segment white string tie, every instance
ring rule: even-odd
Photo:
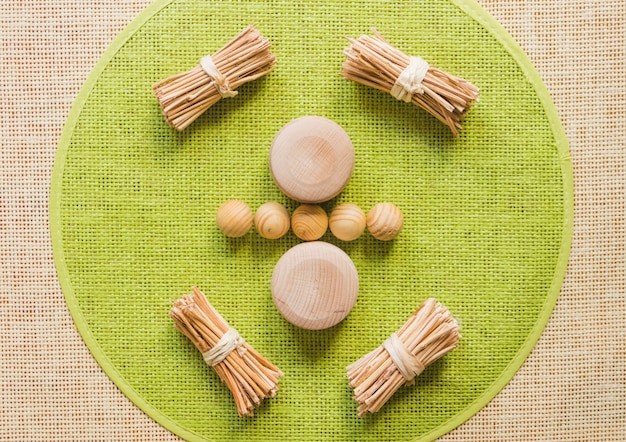
[[[408,351],[396,333],[393,333],[390,337],[383,342],[382,346],[389,354],[392,360],[402,375],[408,383],[412,383],[414,377],[420,374],[424,369],[424,367],[420,361],[412,354]]]
[[[216,86],[218,92],[222,98],[228,97],[232,97],[236,96],[238,92],[231,89],[228,82],[227,78],[219,72],[210,55],[207,55],[200,60],[200,64],[203,69],[209,76],[213,81]]]
[[[209,365],[213,367],[217,365],[225,359],[233,350],[237,350],[242,357],[246,350],[247,349],[241,347],[245,344],[245,341],[234,328],[229,328],[220,339],[214,347],[202,354],[204,361]]]
[[[390,92],[396,99],[406,102],[411,102],[412,98],[416,93],[423,94],[424,90],[421,84],[429,68],[429,64],[422,57],[410,57],[409,65],[404,69],[397,79]]]

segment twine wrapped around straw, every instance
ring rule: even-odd
[[[389,93],[399,100],[411,102],[425,110],[450,127],[456,137],[462,128],[460,124],[474,101],[478,101],[479,89],[468,81],[451,75],[430,65],[420,57],[411,57],[394,47],[379,34],[376,30],[372,29],[374,37],[363,35],[356,39],[348,38],[350,46],[343,51],[347,58],[343,64],[342,77]]]
[[[241,338],[237,332],[227,323],[208,301],[204,294],[194,286],[193,292],[176,301],[170,311],[170,316],[174,321],[176,328],[188,337],[202,354],[205,361],[214,368],[220,378],[232,392],[237,408],[239,416],[252,416],[255,407],[259,405],[264,398],[274,397],[278,389],[278,378],[283,376],[281,370],[260,354]]]
[[[414,377],[418,375],[428,366],[456,347],[460,338],[459,325],[450,312],[433,298],[429,298],[421,305],[397,332],[393,334],[379,347],[347,367],[347,375],[351,386],[354,390],[354,399],[358,404],[358,414],[360,418],[368,412],[373,413],[377,412],[403,384],[414,385]]]
[[[235,96],[240,85],[254,80],[270,72],[274,67],[276,60],[274,54],[270,52],[270,42],[264,38],[253,26],[249,26],[231,41],[213,55],[202,58],[199,65],[188,71],[162,80],[153,85],[153,91],[159,101],[163,113],[168,124],[178,130],[183,130],[188,126],[205,111],[222,98]]]

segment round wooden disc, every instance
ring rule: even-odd
[[[353,171],[355,159],[354,148],[348,135],[338,124],[326,118],[317,116],[306,116],[290,121],[280,130],[272,142],[269,158],[269,168],[276,185],[290,198],[303,203],[319,203],[327,201],[338,195],[347,183]]]
[[[271,283],[273,300],[278,310],[285,319],[299,327],[312,330],[318,330],[328,328],[342,321],[350,312],[356,300],[359,288],[359,282],[357,270],[349,256],[339,248],[326,242],[315,241],[297,245],[286,252],[277,263],[274,270]]]

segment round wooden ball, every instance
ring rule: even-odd
[[[291,225],[292,230],[297,237],[303,240],[308,241],[316,240],[322,237],[328,228],[328,216],[322,207],[318,205],[305,204],[296,208],[292,214]]]
[[[329,243],[317,241],[298,244],[286,252],[279,260],[274,269],[271,282],[272,296],[277,309],[286,320],[295,325],[304,329],[317,330],[328,328],[337,324],[347,316],[355,304],[359,288],[359,282],[357,270],[349,256],[339,248]]]
[[[235,238],[243,236],[251,229],[253,222],[253,213],[249,206],[244,202],[239,200],[230,200],[222,204],[219,208],[216,215],[216,223],[220,231],[225,235],[229,237]]]
[[[360,207],[354,204],[346,203],[338,206],[332,211],[329,220],[329,227],[334,236],[343,241],[351,241],[360,237],[366,228],[366,216]]]
[[[340,193],[347,183],[353,171],[355,159],[355,153],[351,140],[345,131],[335,122],[326,118],[317,116],[306,116],[291,121],[284,126],[275,137],[272,143],[269,156],[269,166],[272,177],[277,186],[289,197],[299,202],[313,204],[328,201]]]
[[[395,205],[391,203],[379,203],[370,209],[366,219],[367,227],[374,238],[384,241],[389,241],[395,239],[402,229],[404,220],[403,215],[399,208]]]
[[[254,217],[254,224],[257,231],[263,238],[270,239],[279,239],[287,233],[290,227],[290,216],[286,208],[282,205],[276,202],[267,202],[260,206],[257,210]]]

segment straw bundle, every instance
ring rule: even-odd
[[[200,64],[187,72],[175,75],[160,81],[153,85],[153,91],[159,102],[163,113],[168,124],[178,130],[183,130],[210,107],[223,98],[237,95],[236,89],[243,84],[254,80],[266,74],[272,70],[276,61],[275,55],[270,52],[270,42],[264,38],[253,26],[249,26],[231,41],[213,55],[202,58]]]
[[[208,301],[203,293],[194,286],[193,292],[176,301],[170,311],[170,316],[174,321],[176,328],[188,337],[202,354],[205,361],[214,368],[222,382],[226,384],[233,394],[239,416],[252,416],[255,408],[266,398],[275,396],[278,389],[278,379],[284,375],[279,369],[250,346],[239,335],[219,314]]]
[[[466,80],[451,75],[430,65],[420,57],[410,57],[390,44],[373,28],[374,37],[363,35],[356,39],[349,38],[350,46],[343,51],[347,58],[343,65],[342,76],[349,80],[384,91],[405,102],[411,102],[425,110],[450,127],[456,137],[462,128],[460,124],[474,101],[478,101],[479,89]]]
[[[403,326],[379,347],[346,368],[350,384],[354,389],[354,399],[358,404],[358,414],[360,418],[368,412],[373,413],[377,412],[403,384],[413,385],[415,376],[419,375],[425,368],[456,347],[460,337],[458,324],[449,311],[434,299],[429,298],[419,307]]]

